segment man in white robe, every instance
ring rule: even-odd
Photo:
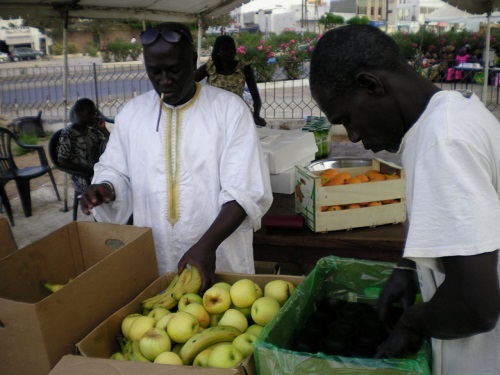
[[[194,80],[194,49],[189,32],[182,24],[167,23],[141,34],[147,73],[155,89],[131,100],[116,117],[113,131],[105,151],[95,168],[93,184],[81,198],[81,207],[85,214],[92,210],[98,222],[125,223],[133,211],[134,225],[152,227],[160,273],[180,271],[189,263],[199,268],[203,278],[203,290],[212,283],[214,270],[248,273],[254,273],[252,231],[259,229],[262,216],[267,212],[272,202],[269,174],[251,113],[241,98],[225,90],[196,84]]]

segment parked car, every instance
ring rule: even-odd
[[[8,54],[1,52],[0,53],[0,63],[10,62],[10,58]]]
[[[12,50],[11,55],[13,61],[27,60],[31,60],[34,59],[39,60],[43,55],[42,51],[35,50],[29,47],[17,47]]]
[[[227,35],[233,35],[239,33],[240,29],[236,27],[232,26],[209,26],[205,33],[209,35],[222,35],[222,31],[223,32]]]

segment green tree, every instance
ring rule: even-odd
[[[361,16],[357,15],[350,19],[345,23],[350,24],[365,24],[365,25],[369,24],[369,18],[365,16]]]
[[[337,25],[341,25],[345,22],[344,17],[329,12],[322,15],[319,20],[318,19],[319,24],[323,25],[325,29],[330,29]]]

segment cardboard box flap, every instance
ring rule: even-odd
[[[0,297],[15,300],[21,302],[36,303],[51,294],[44,286],[45,282],[60,284],[66,284],[70,279],[74,279],[85,271],[117,251],[116,243],[131,243],[150,229],[130,226],[125,232],[119,225],[98,223],[86,223],[81,222],[70,224],[27,246],[0,262]]]
[[[168,365],[156,365],[153,370],[149,364],[126,361],[111,361],[103,359],[80,357],[82,356],[65,355],[48,375],[135,375],[139,374],[144,375],[185,375],[192,374],[215,375],[221,375],[221,369],[190,366],[189,367]],[[236,374],[236,370],[224,370],[224,374],[231,374],[231,371]]]

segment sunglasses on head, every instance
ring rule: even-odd
[[[148,45],[153,43],[157,40],[160,34],[164,41],[170,43],[178,43],[181,39],[184,34],[185,37],[191,45],[195,45],[190,35],[185,32],[185,30],[179,29],[150,29],[145,31],[140,34],[141,40],[142,45]]]

